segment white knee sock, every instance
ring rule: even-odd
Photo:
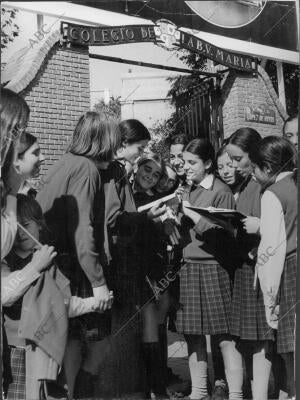
[[[229,392],[229,400],[239,400],[243,398],[243,393],[242,389],[243,383],[243,367],[242,358],[241,354],[237,350],[234,341],[227,340],[221,342],[220,345],[221,350],[225,367],[225,371]]]
[[[189,357],[189,365],[191,377],[192,390],[190,396],[191,400],[194,399],[200,399],[207,395],[207,361],[197,361],[197,353],[192,353]]]
[[[225,369],[226,379],[228,384],[229,394],[229,400],[239,400],[243,399],[242,384],[243,386],[243,369]]]
[[[253,381],[252,388],[253,400],[268,400],[268,386],[271,369],[271,363],[265,356],[264,349],[262,351],[253,355]]]
[[[189,359],[189,366],[191,377],[192,390],[190,396],[191,399],[201,399],[207,395],[207,377],[208,373],[207,368],[207,356],[206,339],[204,335],[184,335],[187,343]]]

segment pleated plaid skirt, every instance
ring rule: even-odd
[[[296,294],[296,271],[297,267],[296,258],[296,253],[286,259],[281,280],[279,292],[279,317],[277,337],[277,349],[278,353],[295,352],[295,316]]]
[[[265,310],[262,292],[260,288],[259,281],[257,281],[256,289],[253,288],[254,278],[254,267],[245,263],[242,267],[236,270],[235,275],[232,302],[230,321],[230,333],[244,340],[274,340],[274,333],[267,323],[265,314]]]
[[[177,311],[176,328],[179,333],[202,335],[212,335],[216,334],[229,333],[229,322],[231,303],[231,286],[229,276],[226,270],[218,264],[186,263],[181,269],[179,273],[180,283],[180,301],[179,310]]]
[[[25,354],[26,350],[24,348],[9,346],[10,350],[10,358],[12,377],[12,382],[8,385],[7,400],[25,400],[26,398],[25,365]]]
[[[80,340],[84,343],[88,342],[99,341],[103,339],[111,334],[111,312],[109,310],[102,313],[93,312],[69,319],[69,327],[68,336],[73,339]],[[57,261],[56,261],[64,275],[70,280],[70,287],[72,295],[83,298],[93,297],[93,290],[92,286],[83,270],[81,268],[76,257],[67,253],[59,254]],[[109,288],[109,269],[104,265],[104,274]]]
[[[80,340],[84,343],[100,341],[111,334],[111,312],[112,311],[108,310],[103,313],[92,312],[73,318],[69,319],[69,333],[68,331],[69,338]],[[82,271],[81,276],[81,280],[71,282],[71,291],[73,296],[84,298],[93,297],[93,290],[91,285],[84,273]],[[110,287],[109,283],[107,287]],[[106,279],[108,281],[107,276]]]

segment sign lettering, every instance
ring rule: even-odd
[[[256,72],[257,68],[257,61],[255,58],[245,55],[231,52],[215,46],[191,34],[185,32],[179,31],[175,25],[171,22],[166,20],[158,20],[155,25],[140,25],[109,27],[98,27],[84,26],[62,22],[61,27],[63,37],[69,45],[92,46],[101,46],[142,42],[152,42],[162,45],[168,49],[181,47],[199,54],[220,64],[236,69],[248,72]]]
[[[257,69],[257,61],[252,57],[227,51],[219,48],[193,35],[189,34],[185,32],[180,32],[180,47],[184,48],[191,51],[195,52],[216,62],[217,63],[236,69],[245,71],[250,72],[255,72]]]
[[[276,125],[276,117],[275,110],[265,106],[266,105],[260,104],[262,105],[253,106],[249,106],[245,107],[245,121],[272,125]]]
[[[154,30],[154,25],[137,25],[131,26],[109,27],[98,27],[82,26],[74,24],[62,23],[62,27],[63,35],[67,37],[67,42],[73,45],[90,46],[100,46],[120,44],[140,42],[156,42],[156,36]]]

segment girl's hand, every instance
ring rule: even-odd
[[[166,209],[166,205],[161,206],[161,203],[154,206],[148,211],[147,215],[149,219],[154,219],[159,217],[163,214],[165,213]]]
[[[171,244],[173,245],[177,245],[179,244],[180,236],[179,232],[176,226],[176,223],[174,219],[166,219],[163,224],[165,233],[169,238]]]
[[[176,190],[175,192],[177,196],[181,198],[183,193],[185,190],[184,186],[182,186],[180,185]]]
[[[94,297],[94,304],[92,308],[93,313],[94,312],[103,313],[103,309],[100,308],[99,305],[98,299]],[[109,301],[108,308],[109,310],[112,306],[114,299],[113,291],[110,291],[109,294]]]
[[[112,307],[113,299],[113,294],[108,288],[106,284],[99,287],[94,287],[93,289],[93,293],[96,300],[97,307],[99,312],[103,312],[111,308]]]
[[[34,254],[33,253],[32,261],[31,261],[34,265],[38,273],[44,270],[49,266],[50,266],[57,254],[53,246],[43,245],[40,249],[36,250]]]
[[[250,216],[242,220],[242,221],[244,229],[248,234],[255,234],[259,233],[260,225],[260,219],[256,217],[252,217]]]
[[[265,306],[265,310],[266,318],[268,325],[273,329],[278,329],[278,321],[279,307]]]

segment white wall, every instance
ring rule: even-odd
[[[128,73],[122,77],[121,104],[121,111],[122,119],[134,118],[139,120],[149,128],[150,128],[159,120],[163,121],[169,117],[174,110],[173,106],[170,103],[170,98],[167,94],[170,88],[170,82],[166,81],[169,76],[174,76],[175,74],[168,74],[164,73],[159,75],[155,74],[142,74]]]

